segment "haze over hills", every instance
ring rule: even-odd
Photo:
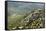
[[[8,2],[8,23],[7,28],[11,30],[11,29],[15,30],[13,29],[24,29],[25,28],[26,29],[31,28],[35,29],[33,28],[41,28],[39,27],[43,28],[46,26],[44,26],[45,24],[44,25],[45,19],[45,12],[44,8],[45,10],[44,5],[43,3],[30,3],[18,2]]]
[[[37,3],[39,4],[35,3],[29,3],[17,2],[8,2],[8,14],[15,14],[13,13],[18,14],[24,15],[26,13],[30,13],[32,10],[37,9],[43,9],[44,8],[44,4]]]

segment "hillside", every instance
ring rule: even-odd
[[[45,16],[44,13],[45,11],[41,9],[38,9],[38,10],[34,10],[34,12],[30,12],[29,14],[26,15],[26,16],[23,15],[23,16],[22,15],[10,16],[9,20],[10,20],[9,22],[10,22],[9,25],[8,25],[9,29],[27,29],[27,28],[43,28],[44,27],[44,22],[45,20],[44,20],[45,19]],[[11,20],[10,19],[11,19]]]

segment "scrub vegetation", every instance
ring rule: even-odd
[[[22,4],[21,3],[15,3],[13,4],[13,2],[12,3],[8,3],[8,24],[7,24],[7,28],[8,30],[16,30],[16,29],[39,29],[39,28],[44,28],[45,27],[45,11],[43,6],[44,6],[44,4],[42,5],[42,4],[39,4],[38,6],[37,4],[34,3],[32,3],[32,5],[30,6],[30,4],[27,3],[25,3],[25,5],[23,5],[24,3]],[[37,7],[40,6],[40,7]],[[30,7],[32,7],[30,8]],[[26,4],[27,4],[27,5]],[[34,5],[33,5],[34,4]],[[34,5],[35,5],[35,6]],[[37,6],[36,5],[37,5]],[[30,7],[29,6],[30,6]]]

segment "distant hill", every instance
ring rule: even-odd
[[[25,15],[23,14],[28,13],[35,9],[44,9],[44,4],[37,3],[39,4],[35,3],[27,3],[15,2],[8,2],[8,14],[16,14]]]

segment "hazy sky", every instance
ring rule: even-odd
[[[34,9],[32,8],[39,9],[44,9],[43,6],[44,8],[44,4],[38,3],[30,3],[18,2],[8,2],[8,11],[12,12],[21,13],[29,12],[30,11]]]
[[[17,9],[29,8],[31,9],[33,7],[37,7],[41,8],[45,5],[44,4],[38,3],[30,3],[18,2],[8,2],[8,8],[19,8]]]

